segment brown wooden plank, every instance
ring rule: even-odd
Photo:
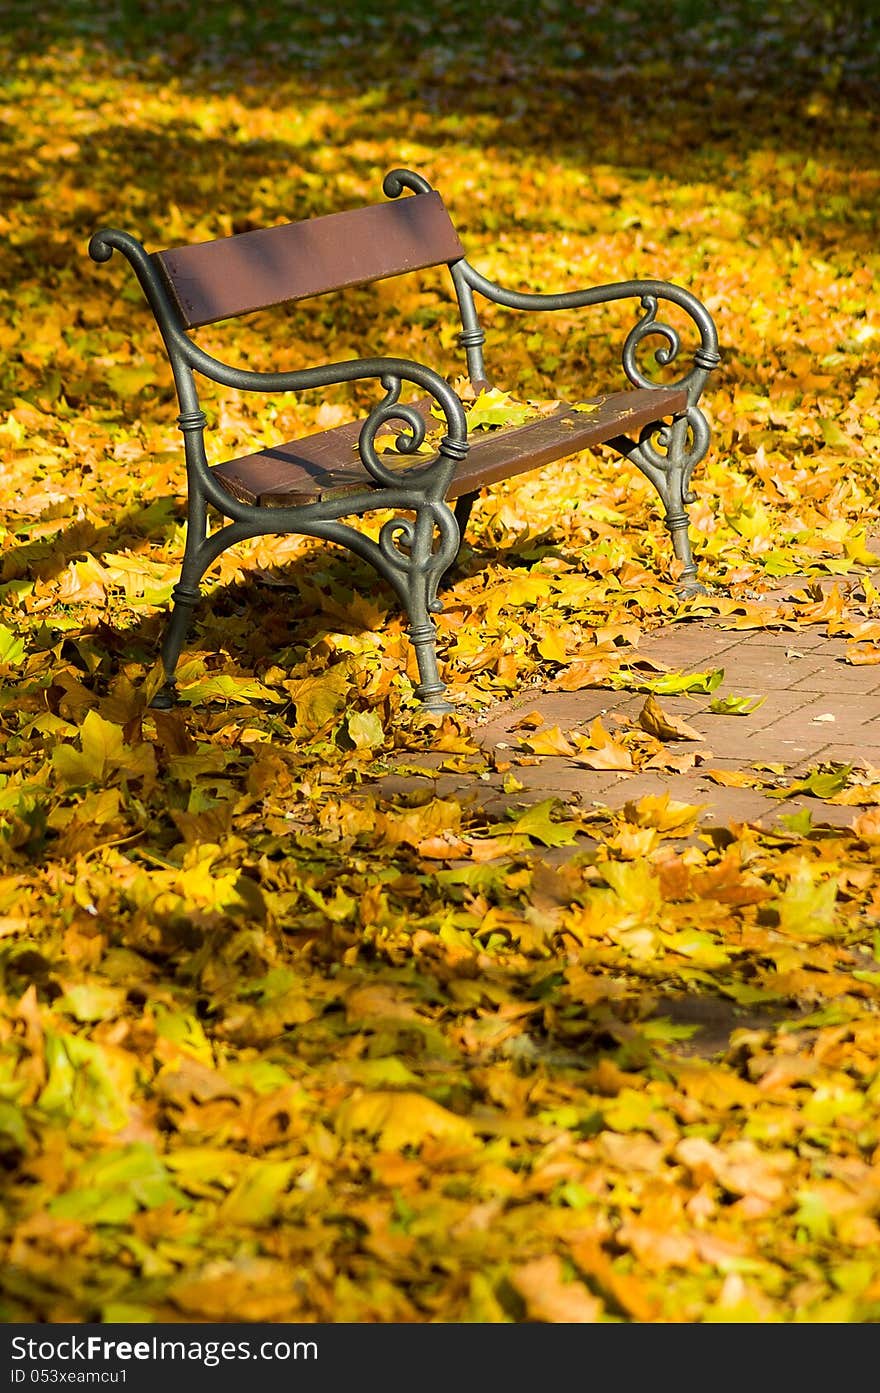
[[[687,407],[687,395],[685,389],[635,389],[588,400],[598,409],[588,414],[563,404],[551,415],[521,426],[473,433],[468,454],[460,464],[446,497],[450,500],[628,433]],[[363,421],[355,421],[322,433],[216,465],[212,472],[224,488],[241,501],[265,507],[298,506],[376,487],[354,450]],[[382,454],[385,466],[406,469],[427,461],[427,457]],[[430,411],[430,402],[417,403],[424,416]],[[430,417],[430,427],[437,427],[436,418]]]
[[[465,253],[439,194],[435,191],[393,201],[154,253],[153,258],[164,274],[187,328],[192,328],[334,290],[460,259]]]

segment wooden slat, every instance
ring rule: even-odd
[[[636,389],[590,399],[597,409],[587,414],[562,403],[553,414],[521,426],[473,433],[468,454],[460,464],[446,497],[450,500],[631,432],[687,407],[685,389]],[[299,506],[376,487],[354,450],[363,421],[355,421],[325,432],[214,466],[212,471],[220,484],[238,500],[264,507]],[[405,469],[427,462],[428,457],[382,454],[384,466]],[[427,402],[418,404],[426,419],[431,405]],[[438,420],[431,416],[429,426],[435,429]]]
[[[435,191],[398,200],[155,253],[152,258],[162,270],[188,329],[291,301],[460,259],[465,253],[439,194]]]

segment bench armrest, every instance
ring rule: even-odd
[[[624,345],[622,358],[624,370],[633,385],[641,387],[658,386],[639,367],[636,361],[636,350],[644,338],[658,335],[666,341],[666,346],[657,351],[657,360],[665,366],[676,360],[681,346],[678,332],[671,326],[657,320],[658,302],[662,300],[675,304],[687,314],[700,332],[700,344],[694,353],[694,368],[670,386],[686,387],[692,404],[699,397],[709,372],[720,363],[717,331],[709,311],[691,292],[673,283],[650,279],[621,282],[556,294],[518,292],[499,285],[483,276],[466,261],[456,264],[455,271],[470,288],[502,306],[515,309],[548,311],[580,308],[630,298],[638,298],[645,313],[628,335]]]
[[[630,332],[624,344],[622,360],[625,373],[634,386],[649,388],[657,386],[639,367],[636,361],[636,351],[645,337],[658,336],[666,342],[656,353],[658,361],[665,366],[675,361],[681,347],[678,333],[673,327],[657,320],[658,301],[667,301],[681,308],[699,330],[700,344],[694,353],[692,369],[670,386],[685,387],[690,405],[696,406],[709,374],[720,362],[717,331],[709,311],[691,292],[675,284],[656,279],[640,279],[554,294],[520,292],[503,287],[480,274],[465,258],[450,265],[462,313],[465,331],[461,338],[462,344],[476,346],[477,355],[483,337],[476,320],[473,302],[473,291],[507,308],[544,311],[574,309],[629,298],[638,298],[645,313]],[[394,169],[383,180],[383,190],[389,198],[398,198],[406,188],[417,194],[430,191],[431,186],[422,175],[408,169]]]
[[[136,238],[118,229],[104,228],[92,235],[88,252],[95,262],[106,262],[118,249],[132,266],[156,318],[171,363],[183,415],[201,415],[192,376],[195,372],[236,390],[270,392],[298,391],[363,380],[378,379],[387,395],[367,416],[359,436],[359,453],[364,466],[378,484],[399,489],[402,481],[410,488],[444,494],[456,465],[467,453],[467,424],[462,402],[444,378],[428,366],[406,359],[387,357],[359,359],[290,372],[258,372],[229,365],[217,359],[193,342],[185,331],[154,260]],[[398,404],[403,382],[412,383],[438,402],[448,427],[439,444],[439,457],[419,467],[393,471],[386,469],[375,449],[375,439],[380,428],[395,420],[404,427],[396,442],[403,454],[415,453],[426,437],[425,418],[411,405]]]

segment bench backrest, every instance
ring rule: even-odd
[[[154,253],[152,259],[161,268],[187,329],[350,286],[458,260],[465,254],[439,193],[434,191],[385,203]]]

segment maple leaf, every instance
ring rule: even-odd
[[[668,793],[660,795],[646,795],[636,802],[628,800],[624,805],[623,813],[628,821],[642,827],[654,828],[662,834],[687,835],[694,830],[699,815],[705,805],[691,805],[672,799]]]
[[[554,820],[552,814],[559,806],[558,800],[551,798],[539,803],[512,818],[511,822],[496,825],[487,830],[492,833],[504,836],[510,834],[519,834],[548,847],[564,846],[573,844],[581,828],[579,822]]]
[[[727,696],[714,699],[707,708],[713,714],[749,716],[764,703],[767,697],[757,696],[737,696],[732,694]]]
[[[421,1145],[429,1138],[439,1138],[469,1147],[475,1142],[473,1127],[467,1119],[451,1113],[429,1098],[417,1093],[377,1091],[360,1095],[345,1102],[337,1114],[336,1126],[343,1136],[351,1136],[361,1131],[377,1138],[382,1146],[392,1150]]]
[[[508,393],[496,388],[481,390],[473,403],[468,408],[468,431],[507,426],[518,426],[526,422],[533,414],[532,410],[527,404],[517,401]]]

